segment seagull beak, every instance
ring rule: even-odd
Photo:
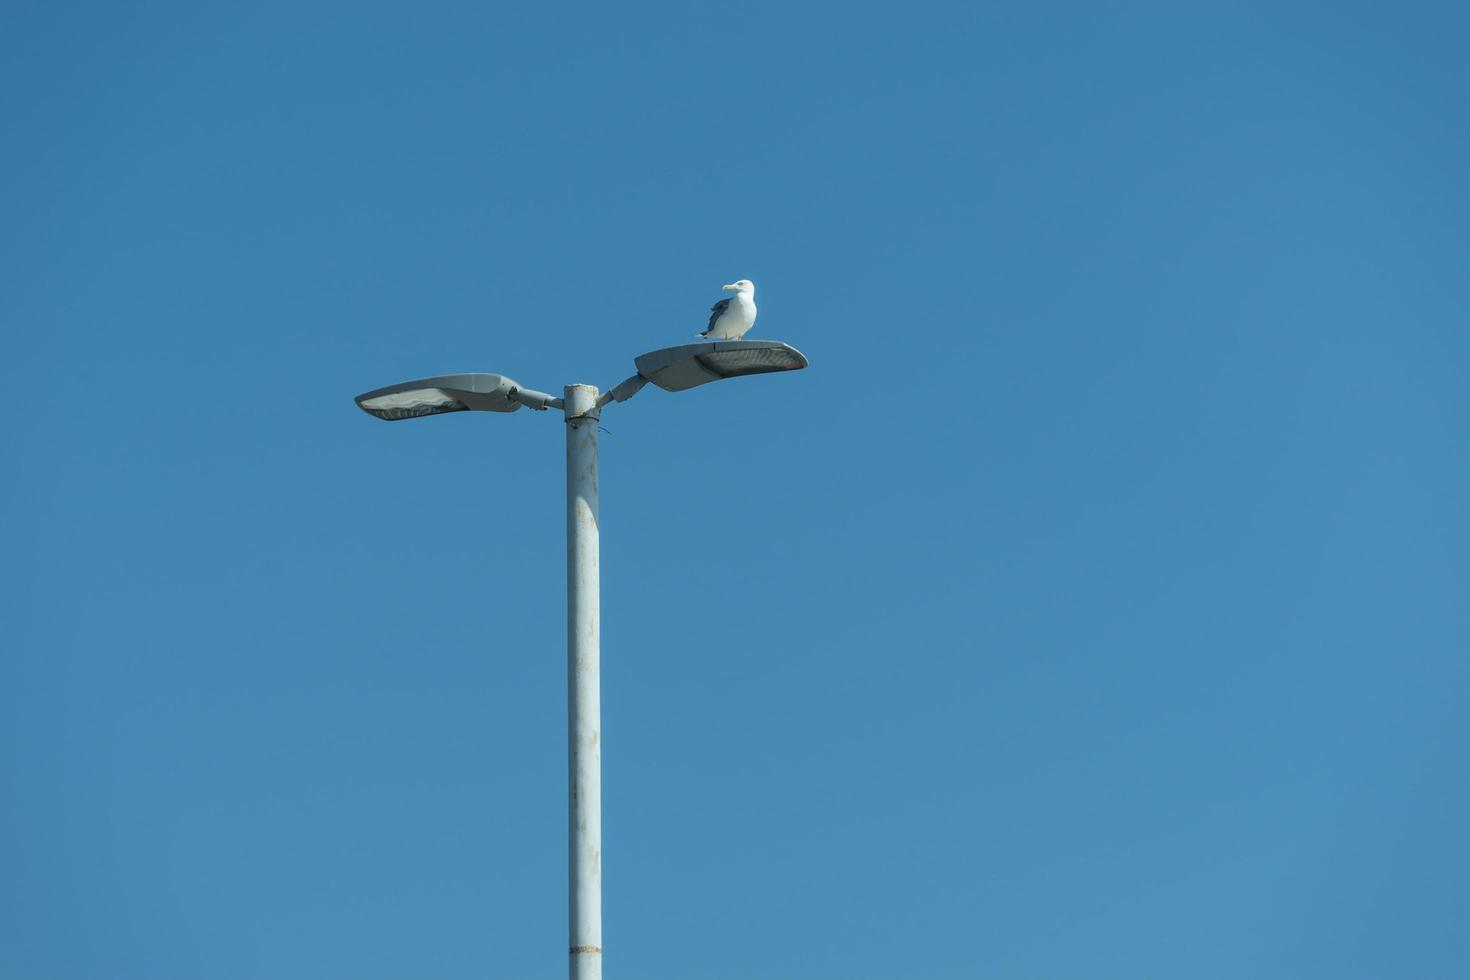
[[[722,291],[737,291],[738,287],[734,284],[726,284],[721,287]]]

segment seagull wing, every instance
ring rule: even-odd
[[[720,300],[711,307],[711,315],[709,319],[707,331],[713,330],[717,321],[727,310],[731,302],[731,298],[725,298]]]

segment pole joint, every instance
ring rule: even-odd
[[[600,420],[601,402],[598,397],[598,388],[588,385],[569,385],[564,388],[563,406],[566,422],[572,425],[588,421],[596,422]]]

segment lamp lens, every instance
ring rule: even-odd
[[[427,388],[392,393],[364,400],[359,405],[367,412],[385,420],[398,420],[468,410],[467,406],[450,393],[438,388]]]
[[[697,360],[710,371],[725,378],[787,370],[799,369],[804,366],[800,356],[789,350],[778,348],[755,348],[717,351],[697,355]]]

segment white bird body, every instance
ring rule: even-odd
[[[712,307],[708,328],[699,335],[711,340],[738,340],[753,327],[757,314],[757,309],[754,299],[755,288],[753,282],[744,279],[722,286],[723,290],[733,292],[733,296],[719,301]]]

